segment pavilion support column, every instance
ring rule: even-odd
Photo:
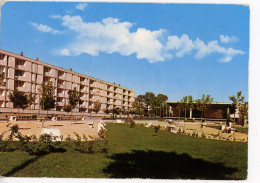
[[[192,118],[192,108],[190,108],[190,118]]]
[[[231,119],[230,118],[230,109],[231,108],[227,107],[227,120]]]

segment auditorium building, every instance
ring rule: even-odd
[[[38,114],[40,110],[39,101],[40,100],[39,91],[43,82],[52,81],[55,93],[56,107],[49,112],[49,114],[67,114],[64,110],[64,106],[67,105],[69,100],[68,91],[73,89],[75,87],[80,92],[82,104],[80,104],[74,109],[75,115],[82,115],[92,113],[94,108],[94,103],[98,100],[101,104],[101,110],[98,112],[103,114],[105,109],[109,109],[120,108],[126,110],[130,109],[135,97],[135,91],[121,86],[118,84],[108,82],[75,72],[70,69],[69,70],[39,61],[38,57],[35,59],[28,58],[23,56],[23,52],[16,54],[0,49],[0,73],[4,71],[5,77],[4,79],[6,83],[5,86],[0,86],[0,113],[12,113],[18,111],[13,106],[8,97],[9,93],[16,89],[23,92],[36,94],[36,100],[28,108],[24,110],[24,114]]]

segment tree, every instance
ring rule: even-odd
[[[135,113],[138,114],[139,114],[140,117],[142,117],[144,110],[145,101],[144,100],[144,95],[138,95],[135,99],[135,100],[132,104],[133,108],[135,109]]]
[[[185,113],[185,121],[186,119],[186,112],[188,108],[188,96],[184,96],[180,101],[180,102],[182,105],[184,109]]]
[[[203,94],[201,99],[197,99],[196,102],[196,106],[199,111],[201,111],[201,125],[202,127],[202,123],[204,116],[204,114],[205,110],[209,107],[209,103],[210,105],[213,101],[213,97],[212,99],[210,95],[205,95]]]
[[[63,109],[66,113],[67,111],[67,116],[68,114],[68,113],[72,111],[72,107],[69,105],[65,105]]]
[[[242,114],[246,114],[247,112],[246,113],[247,108],[247,104],[245,104],[244,100],[244,96],[242,96],[242,92],[240,91],[238,92],[237,93],[235,97],[235,95],[229,96],[229,101],[230,99],[233,103],[234,108],[237,109],[238,109],[239,115],[240,116]],[[235,122],[235,112],[237,111],[234,111],[234,124]],[[242,118],[242,125],[244,125],[244,121]],[[240,118],[239,119],[240,121]]]
[[[247,119],[248,119],[248,102],[245,102],[241,105],[240,110],[241,118],[242,122],[242,126],[244,126],[244,120]]]
[[[177,103],[176,109],[177,108],[179,112],[179,120],[180,118],[181,110],[182,112],[184,108],[182,103],[178,102]]]
[[[5,86],[6,84],[5,80],[4,82],[5,77],[5,73],[4,72],[0,72],[0,86]]]
[[[28,106],[29,104],[30,106],[35,102],[36,96],[37,95],[31,93],[27,95]]]
[[[15,90],[8,95],[8,96],[10,100],[13,104],[15,108],[18,108],[18,117],[19,115],[19,110],[20,108],[25,109],[28,105],[29,101],[28,100],[28,96],[23,92],[16,90]]]
[[[188,108],[192,111],[194,108],[193,98],[190,94],[188,97]]]
[[[163,94],[158,94],[155,100],[158,102],[156,102],[158,106],[155,108],[158,108],[160,111],[160,117],[163,117],[162,112],[162,110],[163,112],[166,105],[166,103],[164,103],[168,100],[168,96],[167,96]],[[163,113],[164,115],[164,112]]]
[[[47,110],[47,114],[48,112],[48,110],[55,108],[55,104],[54,91],[53,83],[50,81],[46,82],[44,82],[41,84],[41,88],[39,88],[40,100],[40,105],[43,110]]]
[[[101,102],[99,101],[95,101],[94,104],[93,111],[97,113],[96,114],[100,111],[101,107]]]
[[[143,95],[145,103],[147,112],[147,117],[149,117],[149,108],[152,109],[153,107],[154,100],[155,98],[155,94],[152,92],[146,92],[144,96]]]
[[[69,98],[69,102],[68,102],[71,109],[70,108],[71,115],[72,117],[72,111],[77,105],[78,104],[81,102],[80,98],[81,98],[79,90],[78,92],[75,86],[73,89],[74,90],[69,90],[68,92]]]

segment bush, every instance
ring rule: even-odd
[[[154,136],[158,136],[159,129],[162,127],[159,125],[152,125],[152,126],[154,129]]]
[[[94,143],[96,142],[97,138],[94,136],[89,135],[90,140],[91,139],[88,144],[87,153],[90,154],[94,153],[95,152],[94,149]]]
[[[130,119],[130,128],[134,128],[136,124],[134,120],[132,119]]]

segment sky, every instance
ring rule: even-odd
[[[38,57],[41,61],[78,72],[86,75],[91,76],[135,90],[136,96],[148,92],[161,93],[168,96],[168,101],[179,101],[184,95],[192,95],[194,99],[201,98],[202,94],[208,94],[213,97],[215,102],[231,102],[228,97],[235,94],[240,90],[248,101],[248,71],[249,49],[249,7],[240,5],[179,4],[139,3],[84,3],[38,2],[8,2],[1,7],[1,33],[0,48],[18,54],[23,51],[25,57],[34,58]]]

